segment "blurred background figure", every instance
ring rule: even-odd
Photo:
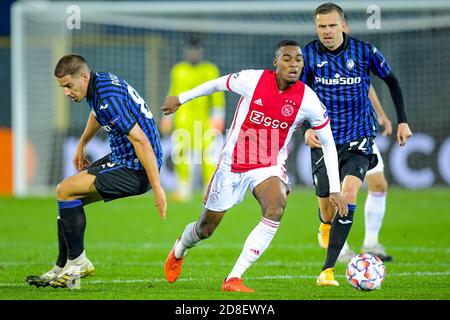
[[[214,172],[217,160],[213,156],[214,145],[216,136],[223,132],[225,124],[225,96],[223,92],[218,92],[210,96],[201,97],[189,102],[173,116],[163,116],[160,122],[160,131],[164,136],[172,132],[172,140],[174,144],[174,150],[172,154],[176,154],[176,159],[172,156],[177,183],[176,191],[173,195],[173,200],[183,202],[188,201],[192,195],[193,173],[193,164],[201,163],[202,181],[205,189]],[[204,51],[199,39],[192,38],[187,41],[185,52],[185,59],[173,66],[171,70],[169,96],[176,96],[197,86],[202,83],[220,77],[219,68],[213,63],[203,59]]]

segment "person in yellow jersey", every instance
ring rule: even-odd
[[[223,92],[218,92],[210,96],[206,96],[189,102],[189,108],[184,108],[172,116],[163,116],[160,122],[160,129],[163,134],[168,134],[172,131],[172,140],[174,148],[172,155],[175,174],[177,178],[177,189],[173,196],[173,200],[186,201],[190,199],[192,191],[192,174],[193,164],[201,163],[203,185],[206,186],[215,171],[217,160],[213,156],[214,145],[217,135],[224,131],[225,121],[225,96]],[[213,63],[203,59],[203,49],[199,39],[190,39],[187,44],[185,51],[185,59],[174,65],[171,70],[171,81],[168,96],[175,96],[191,89],[207,81],[218,78],[220,74],[219,68]]]

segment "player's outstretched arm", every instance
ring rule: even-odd
[[[78,145],[73,159],[73,163],[76,169],[80,171],[85,169],[90,165],[89,161],[85,158],[86,154],[85,149],[88,143],[98,131],[100,129],[100,125],[96,119],[93,113],[91,112],[88,119],[85,129],[81,137]]]
[[[166,216],[166,212],[167,204],[165,192],[160,183],[160,177],[155,154],[150,142],[147,137],[138,124],[137,124],[129,131],[128,138],[133,145],[137,156],[141,163],[144,167],[155,197],[155,205],[158,209],[160,217],[165,220]]]
[[[227,90],[227,82],[228,76],[224,76],[222,77],[208,81],[188,91],[182,93],[178,96],[168,96],[166,99],[164,104],[161,108],[164,115],[169,115],[175,113],[179,108],[183,104],[198,97],[210,95],[214,93],[219,91],[223,91]]]

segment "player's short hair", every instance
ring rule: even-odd
[[[346,17],[344,12],[342,8],[334,3],[330,2],[326,2],[328,3],[324,3],[317,7],[314,13],[314,18],[316,18],[318,14],[327,14],[333,12],[337,12],[342,20],[342,21],[346,21]]]
[[[55,68],[54,73],[55,77],[61,78],[67,75],[71,75],[78,74],[85,68],[89,69],[87,62],[81,55],[75,54],[67,54],[62,57],[58,62]]]
[[[279,55],[279,51],[282,47],[289,46],[295,46],[300,47],[300,45],[297,41],[293,40],[282,40],[277,44],[275,52],[275,57],[278,57]]]
[[[202,45],[200,39],[198,38],[192,37],[194,38],[190,38],[186,41],[187,43],[187,47],[191,49],[201,49],[202,47]]]

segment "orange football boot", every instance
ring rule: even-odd
[[[179,276],[181,272],[181,269],[184,258],[184,255],[183,257],[179,259],[175,257],[175,252],[174,254],[176,244],[180,241],[181,238],[178,238],[175,243],[167,258],[166,259],[164,267],[165,275],[166,278],[169,283],[172,283],[176,281]]]
[[[318,239],[319,245],[323,248],[328,248],[330,233],[331,228],[331,224],[320,223],[318,234]]]
[[[232,278],[231,278],[227,281],[225,277],[223,284],[222,285],[222,291],[233,292],[254,292],[256,291],[248,287],[243,284],[243,279],[234,277]]]

